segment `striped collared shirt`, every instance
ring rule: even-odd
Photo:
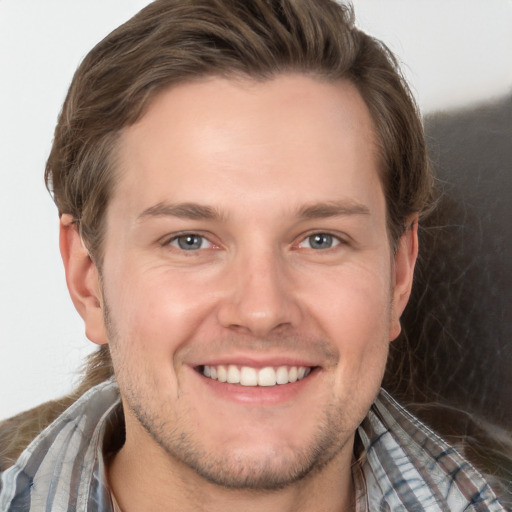
[[[501,512],[505,510],[484,478],[458,453],[396,402],[382,389],[367,416],[358,429],[358,443],[362,451],[360,461],[353,467],[357,512],[403,512],[407,511],[450,512]],[[7,512],[99,512],[113,512],[112,500],[106,480],[104,447],[113,432],[123,427],[119,392],[116,384],[111,380],[92,388],[38,436],[25,450],[14,465],[3,473],[0,495],[0,512]]]

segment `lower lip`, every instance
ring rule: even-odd
[[[266,406],[284,403],[291,400],[303,391],[315,381],[319,371],[315,367],[307,377],[293,383],[284,384],[272,386],[243,386],[239,384],[235,384],[223,383],[204,376],[195,370],[194,371],[204,384],[214,393],[218,396],[224,399],[246,404]]]

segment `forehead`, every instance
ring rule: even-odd
[[[160,202],[196,202],[221,206],[226,210],[243,200],[248,209],[257,207],[264,200],[277,208],[301,207],[303,203],[345,199],[355,200],[374,206],[376,191],[381,192],[373,124],[367,108],[356,88],[347,81],[330,82],[303,75],[282,75],[269,80],[209,78],[201,81],[181,84],[161,92],[152,102],[143,118],[122,133],[118,150],[119,181],[115,190],[113,202],[122,197],[120,207],[139,212]]]

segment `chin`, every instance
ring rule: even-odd
[[[227,437],[225,431],[223,437],[218,439],[194,429],[186,428],[187,421],[174,422],[175,428],[169,428],[164,424],[156,422],[132,409],[138,420],[157,445],[165,452],[171,463],[187,467],[206,481],[225,488],[258,491],[283,489],[323,469],[352,441],[353,436],[339,430],[344,421],[340,414],[326,414],[323,419],[307,432],[299,433],[295,425],[292,433],[278,435],[274,428],[270,433],[271,438],[265,437],[264,432],[243,430]]]
[[[321,470],[341,451],[342,445],[334,447],[328,439],[323,439],[314,445],[302,450],[295,450],[281,446],[279,450],[260,447],[258,452],[248,454],[247,450],[227,451],[223,454],[202,452],[182,438],[181,446],[166,451],[172,456],[190,468],[198,475],[209,482],[222,487],[230,489],[261,491],[277,490],[285,488]]]

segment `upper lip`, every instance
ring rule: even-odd
[[[276,367],[284,366],[309,367],[313,367],[320,366],[318,362],[300,357],[290,355],[270,356],[266,355],[262,356],[250,355],[235,355],[231,354],[224,356],[217,356],[202,360],[191,365],[195,367],[202,366],[217,366],[222,365],[227,366],[231,365],[253,367],[253,368]]]

